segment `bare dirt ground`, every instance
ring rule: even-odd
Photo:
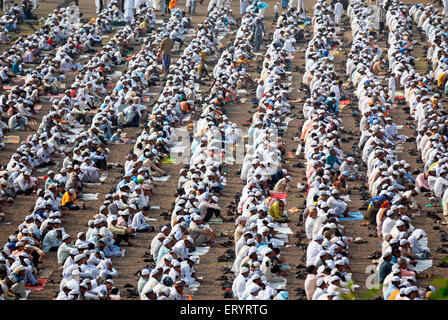
[[[113,258],[113,264],[120,274],[114,283],[120,290],[122,299],[137,299],[127,295],[127,289],[137,284],[136,273],[150,263],[145,253],[155,233],[139,233],[133,242],[135,246],[128,248],[125,258]],[[223,299],[226,282],[217,279],[224,275],[231,283],[233,279],[231,274],[223,274],[222,267],[230,267],[233,262],[218,262],[218,257],[233,246],[226,248],[211,248],[207,254],[201,257],[201,263],[196,266],[197,273],[205,279],[193,299]],[[368,256],[380,248],[381,239],[370,237],[368,228],[360,225],[361,221],[350,221],[344,223],[346,235],[365,239],[367,244],[353,244],[350,248],[354,282],[360,286],[356,293],[361,293],[366,290],[367,268],[372,263]],[[304,94],[298,91],[301,85],[303,73],[295,67],[304,68],[304,53],[300,52],[311,38],[308,28],[305,43],[297,44],[298,51],[292,64],[292,87],[290,99],[295,117],[289,124],[282,141],[286,143],[287,151],[295,152],[298,144],[292,139],[299,136],[303,122],[302,111],[302,104],[294,101],[298,98],[307,98]],[[89,201],[87,210],[72,211],[64,219],[63,223],[66,231],[73,236],[87,229],[86,223],[98,210],[104,199],[104,195],[119,182],[122,174],[118,168],[109,169],[108,178],[101,187],[88,187],[85,192],[100,192],[99,201]],[[178,179],[180,164],[165,164],[163,168],[171,177],[168,181],[159,183],[151,202],[152,206],[160,206],[160,210],[152,210],[152,217],[157,219],[156,227],[169,224],[160,214],[171,210]],[[303,263],[302,258],[305,253],[306,242],[292,235],[289,240],[297,245],[282,249],[282,256],[285,256],[292,269],[287,277],[287,289],[290,294],[290,299],[305,299],[299,289],[303,289],[303,280],[295,277],[296,266]],[[36,200],[35,196],[21,197],[16,198],[15,203],[1,209],[7,214],[7,221],[12,221],[12,225],[0,227],[0,245],[4,244],[8,236],[14,232]],[[287,210],[294,207],[304,210],[305,193],[299,193],[295,187],[298,182],[302,183],[305,176],[304,169],[296,166],[306,162],[302,159],[288,159],[288,170],[292,178],[291,188],[288,194]],[[245,103],[226,106],[225,111],[231,121],[237,123],[240,129],[244,130],[243,123],[250,120],[255,110],[251,102],[255,95],[255,88],[246,88]],[[43,291],[32,291],[29,299],[52,299],[55,291],[59,290],[61,275],[55,253],[49,253],[42,267],[54,269],[48,284]],[[219,203],[225,212],[237,193],[244,187],[237,173],[242,164],[225,165],[227,172],[227,184]],[[435,266],[446,255],[436,253],[435,249],[440,243],[436,231],[432,229],[433,220],[426,215],[434,208],[424,208],[422,215],[413,219],[414,226],[428,231],[429,245],[434,255]],[[341,137],[349,140],[343,147],[346,154],[352,151],[353,144],[357,143],[360,135],[358,123],[352,114],[352,109],[349,105],[342,112],[344,133]],[[351,33],[345,16],[343,20],[345,30],[342,37],[341,54],[336,56],[336,63],[341,79],[345,80],[345,53],[350,49]],[[397,110],[391,115],[396,123],[404,126],[400,134],[415,135],[415,130],[412,124],[402,106],[398,106]],[[124,164],[126,155],[134,145],[111,145],[111,153],[108,159],[109,163],[118,162]],[[221,225],[211,225],[218,235],[217,244],[233,239],[234,223],[228,222]],[[362,182],[354,182],[349,186],[352,191],[350,207],[353,211],[366,212],[359,209],[368,201],[362,199],[359,189]],[[271,42],[274,29],[272,25],[274,1],[268,1],[270,6],[265,13],[265,24],[268,34],[260,51],[264,54],[267,45]],[[416,162],[418,156],[410,156],[407,151],[415,149],[415,144],[406,142],[404,146],[404,151],[400,156],[408,161],[418,170],[422,170],[422,164]],[[95,16],[95,9],[93,1],[80,0],[80,9],[86,18]],[[207,2],[197,6],[197,15],[192,17],[195,26],[205,19],[207,8]],[[7,149],[0,154],[0,163],[6,165],[17,146],[13,144],[7,144]],[[296,234],[304,230],[298,223],[300,212],[290,215],[289,225]],[[58,1],[47,1],[40,3],[39,14],[44,15],[55,8]],[[252,63],[247,71],[256,78],[260,73],[261,60]],[[421,43],[414,48],[414,55],[422,57],[424,41],[419,40],[420,34],[415,28],[414,35]],[[425,273],[431,273],[436,277],[447,277],[446,270],[433,266]],[[233,16],[239,18],[239,1],[232,1]],[[306,1],[308,15],[312,15],[313,1]],[[428,197],[423,195],[418,198],[422,205],[430,203]],[[128,136],[134,136],[141,131],[136,129],[127,131]],[[41,115],[48,113],[49,104],[44,104]],[[426,65],[418,65],[418,71],[426,72]],[[201,91],[207,93],[210,87],[202,84]],[[177,2],[177,7],[185,7],[185,0]],[[429,283],[430,279],[423,279],[418,281],[422,285]],[[234,40],[231,35],[224,40],[224,44]],[[24,132],[19,134],[23,140],[30,132]],[[383,39],[380,43],[383,48],[387,46]],[[154,93],[160,89],[151,89]],[[163,18],[158,14],[157,19]]]

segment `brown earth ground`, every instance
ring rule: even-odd
[[[367,267],[373,264],[368,257],[376,250],[380,249],[381,240],[375,237],[369,237],[368,227],[360,226],[361,221],[344,222],[346,235],[354,238],[361,237],[368,242],[364,244],[353,244],[350,248],[354,282],[360,286],[355,293],[360,294],[366,291]],[[126,283],[136,287],[137,279],[135,274],[147,264],[144,260],[150,258],[145,254],[155,233],[139,233],[133,242],[135,246],[128,248],[125,258],[113,258],[113,264],[120,274],[114,283],[120,290],[122,299],[135,298],[127,296]],[[307,29],[306,42],[297,45],[298,50],[293,61],[291,71],[292,80],[290,101],[294,107],[292,111],[295,116],[282,139],[286,143],[287,151],[295,152],[298,143],[292,139],[300,135],[301,128],[303,121],[302,104],[294,100],[307,97],[299,90],[303,75],[302,71],[294,71],[296,67],[304,69],[304,49],[311,38],[310,29]],[[223,299],[222,281],[216,280],[223,275],[220,267],[231,267],[231,262],[224,263],[216,261],[228,248],[215,247],[201,258],[201,263],[196,266],[198,274],[205,279],[193,299]],[[97,213],[106,193],[120,181],[121,175],[120,169],[114,168],[108,170],[108,178],[101,187],[87,187],[86,192],[100,192],[100,200],[87,202],[88,209],[79,211],[71,211],[70,215],[64,216],[63,224],[66,231],[75,237],[78,232],[87,230],[87,221]],[[151,202],[151,206],[160,206],[160,210],[153,210],[152,217],[156,218],[155,227],[169,223],[159,214],[170,211],[174,198],[180,165],[166,164],[162,166],[171,177],[168,181],[160,183]],[[6,215],[6,221],[12,221],[11,225],[0,227],[0,245],[4,244],[8,236],[14,232],[36,200],[35,196],[24,197],[20,195],[13,204],[2,208]],[[292,272],[286,277],[290,299],[305,299],[296,289],[303,288],[304,280],[295,278],[296,266],[303,263],[302,257],[305,253],[305,247],[293,246],[282,249],[282,256],[286,256]],[[426,215],[434,208],[425,208],[424,205],[430,203],[429,198],[423,195],[418,198],[424,209],[421,216],[413,218],[414,225],[427,231],[429,239],[429,247],[433,253],[434,265],[438,264],[445,255],[436,253],[435,248],[440,245],[436,230],[432,230],[433,220]],[[287,209],[295,207],[304,210],[305,193],[299,193],[295,186],[304,179],[304,169],[292,166],[298,163],[305,164],[304,159],[288,159],[288,170],[292,178],[288,199]],[[48,283],[44,290],[31,292],[29,299],[52,299],[55,291],[59,290],[61,275],[55,253],[49,253],[42,266],[53,270]],[[254,88],[246,88],[245,103],[226,106],[226,113],[231,121],[237,123],[240,129],[245,130],[242,124],[250,119],[255,110],[250,101],[255,97]],[[242,164],[225,165],[228,181],[219,202],[225,212],[237,193],[242,190],[243,185],[237,173]],[[350,141],[343,145],[344,152],[360,151],[351,147],[358,141],[360,134],[358,121],[352,116],[352,109],[349,105],[342,111],[343,123],[343,137]],[[346,30],[341,32],[342,44],[339,48],[341,54],[335,56],[336,61],[335,65],[342,79],[347,80],[344,73],[346,59],[344,54],[350,50],[351,32],[345,15],[342,25]],[[400,104],[396,111],[391,114],[396,124],[404,126],[400,133],[407,135],[416,135],[412,122]],[[112,145],[108,162],[124,164],[126,155],[134,145],[127,145]],[[234,223],[228,222],[221,225],[211,225],[218,235],[217,244],[233,239]],[[274,29],[272,22],[274,1],[267,1],[270,5],[265,14],[265,24],[268,34],[260,52],[264,53],[267,45],[271,42]],[[368,200],[362,200],[358,189],[362,182],[355,182],[350,185],[352,193],[350,207],[353,211],[366,212],[360,209]],[[410,156],[408,150],[415,150],[415,143],[405,142],[404,152],[399,155],[401,159],[406,158],[415,169],[421,169],[423,164],[415,162],[419,156]],[[417,66],[418,72],[427,72],[423,57],[425,40],[424,36],[414,50],[414,55],[421,58]],[[80,0],[80,10],[86,18],[95,17],[94,1]],[[40,1],[39,16],[44,16],[56,7],[58,1]],[[300,213],[290,214],[289,225],[296,235],[304,229],[298,222]],[[207,3],[197,5],[197,15],[192,17],[195,26],[205,19]],[[0,154],[0,164],[6,165],[17,144],[7,144],[7,149]],[[424,273],[432,274],[434,278],[447,277],[448,273],[444,269],[433,266]],[[259,75],[261,60],[252,63],[248,70],[255,78]],[[239,1],[232,1],[233,16],[239,18]],[[305,245],[306,241],[291,235],[290,241],[299,245]],[[141,130],[126,129],[128,137],[138,135]],[[315,1],[306,1],[308,15],[312,15],[312,7]],[[233,41],[235,35],[230,35],[223,40],[223,45]],[[210,88],[208,82],[201,86],[201,91],[207,93]],[[48,112],[49,104],[45,102],[40,117]],[[431,279],[420,279],[419,285],[427,285]],[[177,7],[185,7],[185,0],[179,0]],[[19,136],[23,139],[32,132],[22,132]],[[414,35],[418,41],[420,33],[415,30]],[[233,279],[231,274],[225,274],[231,283]],[[384,40],[379,42],[382,47],[388,46]],[[156,88],[151,88],[151,92],[161,91]],[[31,28],[22,32],[33,32]],[[212,60],[209,70],[214,66]],[[158,13],[157,19],[163,19]],[[350,95],[351,90],[345,88]]]

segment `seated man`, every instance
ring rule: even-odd
[[[23,194],[28,195],[32,193],[34,192],[32,191],[37,191],[38,186],[38,182],[36,178],[32,177],[31,178],[31,173],[28,171],[26,171],[22,173],[14,180],[13,186],[15,191],[17,195]]]
[[[28,119],[21,114],[22,113],[17,113],[9,118],[8,123],[9,128],[12,130],[22,131],[27,130],[32,130],[28,123]]]
[[[71,188],[65,192],[62,199],[61,203],[63,209],[76,210],[80,210],[81,208],[85,209],[85,202],[79,203],[76,201],[79,190],[73,189],[75,188]]]
[[[282,200],[278,200],[270,207],[268,212],[270,216],[272,216],[276,222],[286,222],[288,218],[285,209],[285,199],[280,199]]]
[[[118,219],[115,215],[114,217],[113,215],[111,223],[109,224],[108,228],[113,234],[116,239],[115,244],[118,245],[120,244],[122,240],[126,241],[129,246],[132,246],[132,243],[130,241],[130,236],[136,231],[132,228],[127,228],[122,226],[118,226],[117,223]]]

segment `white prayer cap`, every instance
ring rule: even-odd
[[[244,273],[249,272],[249,269],[247,267],[243,267],[243,269],[242,267],[240,273]]]
[[[395,225],[398,227],[405,225],[405,224],[402,220],[398,220]]]
[[[339,276],[335,275],[330,278],[330,283],[331,283],[335,281],[340,280]]]
[[[257,273],[255,273],[251,278],[252,281],[256,280],[261,278],[259,274]]]
[[[314,237],[314,241],[324,240],[324,236],[322,235],[318,235]]]
[[[396,238],[392,238],[394,239],[390,239],[389,243],[392,244],[399,243],[399,240]]]
[[[159,271],[159,270],[160,269],[156,268],[152,270],[150,274],[150,276],[152,276],[156,275]]]
[[[316,282],[316,284],[319,288],[323,283],[324,285],[325,280],[324,282],[324,278],[318,278]]]
[[[77,262],[86,257],[84,254],[79,254],[74,257],[74,261]]]
[[[66,234],[63,235],[62,240],[66,240],[66,239],[70,238],[70,235],[66,233]]]
[[[342,260],[338,260],[334,263],[337,265],[345,265],[345,262]]]
[[[253,285],[252,287],[251,285],[250,292],[251,294],[256,292],[260,290],[260,287],[257,285]]]

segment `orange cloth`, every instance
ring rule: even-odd
[[[76,199],[76,193],[73,195],[71,195],[67,190],[63,196],[61,203],[62,203],[62,206],[64,206],[68,203],[72,203],[73,204]]]
[[[395,299],[399,293],[399,290],[397,289],[393,291],[389,296],[387,300],[395,300]]]
[[[169,3],[169,9],[172,10],[175,6],[177,2],[177,0],[171,0]]]

